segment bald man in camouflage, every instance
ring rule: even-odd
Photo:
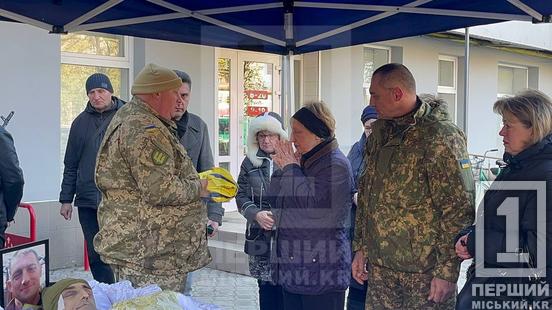
[[[467,153],[465,136],[450,120],[444,102],[431,96],[417,96],[414,78],[408,69],[400,64],[387,64],[374,71],[370,88],[371,101],[378,113],[380,119],[373,124],[373,131],[366,144],[364,173],[360,176],[355,236],[352,250],[356,251],[352,269],[353,277],[358,281],[368,280],[366,309],[453,309],[455,287],[460,262],[456,257],[452,241],[457,231],[474,221],[474,184]]]
[[[207,180],[200,180],[193,164],[176,137],[176,124],[171,120],[176,112],[176,105],[182,100],[178,91],[182,83],[180,78],[171,70],[149,63],[136,77],[131,91],[134,96],[131,101],[119,110],[108,127],[98,155],[96,171],[96,182],[102,194],[102,201],[98,209],[99,231],[94,240],[94,245],[102,260],[111,265],[117,280],[129,280],[135,286],[158,284],[161,288],[179,292],[183,291],[187,273],[207,265],[211,259],[207,246],[206,226],[207,212],[199,197],[208,197]]]

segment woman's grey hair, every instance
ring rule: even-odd
[[[552,101],[547,95],[537,90],[527,89],[516,94],[515,96],[502,98],[496,101],[493,108],[494,112],[502,116],[506,113],[508,113],[514,116],[527,128],[532,128],[532,138],[531,143],[534,144],[539,142],[552,133]]]

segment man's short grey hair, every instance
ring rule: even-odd
[[[40,257],[34,249],[23,249],[15,252],[13,256],[11,258],[9,262],[8,269],[8,275],[11,279],[12,271],[12,265],[16,260],[19,257],[24,256],[29,254],[33,254],[36,259],[38,265],[40,266]]]
[[[192,82],[190,77],[186,72],[178,70],[173,70],[182,81],[183,83],[187,83],[191,90],[192,84]]]
[[[393,81],[398,83],[411,93],[416,93],[416,83],[414,78],[412,74],[408,68],[402,64],[396,63],[390,63],[380,67],[373,72],[373,77],[377,75],[381,78],[381,86],[386,87],[386,85],[389,81]]]

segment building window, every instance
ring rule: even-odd
[[[512,96],[516,93],[527,88],[528,88],[528,67],[509,65],[499,64],[498,69],[498,90],[497,97],[500,98],[506,96]]]
[[[439,56],[438,75],[438,97],[444,100],[447,104],[449,116],[451,120],[455,123],[457,123],[457,58],[455,57],[441,55]]]
[[[381,66],[386,64],[390,62],[390,50],[385,48],[366,46],[365,45],[363,53],[363,85],[365,105],[369,105],[370,101],[370,95],[369,88],[371,83],[371,79],[374,71]]]
[[[129,100],[129,80],[131,64],[129,53],[131,41],[127,38],[117,35],[85,33],[76,33],[61,36],[61,92],[60,121],[61,133],[60,154],[62,163],[64,157],[66,145],[71,124],[76,117],[84,110],[88,101],[85,86],[86,79],[92,74],[98,72],[106,74],[110,78],[114,91],[114,95],[124,100]]]

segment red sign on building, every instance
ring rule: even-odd
[[[245,95],[250,99],[255,99],[266,100],[270,94],[270,92],[265,90],[245,90]]]
[[[260,106],[248,106],[247,109],[247,116],[254,117],[255,117],[266,112],[270,112],[269,111],[268,107]]]

